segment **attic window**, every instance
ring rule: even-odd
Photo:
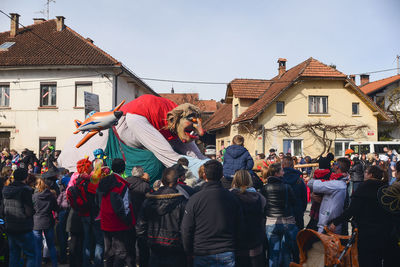
[[[0,51],[6,51],[12,46],[16,43],[14,42],[4,42],[4,43],[0,45]]]

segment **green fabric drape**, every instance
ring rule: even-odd
[[[162,163],[158,160],[152,152],[147,150],[135,148],[126,145],[119,141],[115,135],[112,129],[109,129],[109,135],[106,148],[105,153],[107,157],[106,161],[108,166],[111,166],[112,160],[116,158],[123,158],[122,151],[125,156],[126,163],[126,167],[125,174],[130,177],[133,166],[142,166],[145,172],[147,172],[150,176],[150,184],[153,185],[154,181],[161,178],[162,172],[165,168]]]

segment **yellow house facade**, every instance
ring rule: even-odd
[[[221,150],[223,146],[229,146],[233,137],[238,134],[245,136],[245,146],[253,156],[262,153],[267,153],[271,147],[279,152],[290,153],[296,156],[307,156],[316,157],[323,153],[332,152],[337,156],[342,156],[350,141],[377,141],[378,135],[378,118],[382,120],[388,119],[386,114],[381,110],[346,75],[310,57],[309,59],[286,71],[286,59],[279,59],[279,75],[270,80],[257,80],[235,79],[227,87],[225,110],[218,115],[219,111],[205,123],[206,130],[215,132],[217,151]],[[231,107],[230,122],[226,122],[228,115],[228,107]],[[224,124],[219,123],[221,119],[225,120]]]

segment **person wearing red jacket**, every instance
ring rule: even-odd
[[[129,199],[129,190],[128,183],[120,176],[125,170],[125,162],[121,159],[114,159],[112,163],[112,174],[102,179],[99,184],[97,190],[97,196],[100,203],[100,225],[104,235],[105,253],[104,258],[105,262],[105,266],[136,266],[135,259],[135,244],[136,236],[134,228],[136,222],[132,204]]]

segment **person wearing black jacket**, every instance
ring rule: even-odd
[[[129,194],[130,200],[133,206],[133,211],[136,219],[138,218],[141,210],[142,205],[146,198],[146,194],[151,190],[149,183],[149,174],[145,172],[141,166],[134,166],[132,169],[132,176],[126,178],[126,180],[129,184]],[[144,267],[148,266],[149,252],[146,242],[143,242],[143,239],[138,238],[136,241],[138,250],[139,260],[139,266]]]
[[[39,178],[36,183],[36,188],[35,192],[32,197],[34,206],[35,213],[33,217],[34,221],[34,225],[33,229],[34,237],[36,244],[36,262],[37,266],[41,266],[42,256],[42,250],[43,234],[45,237],[47,246],[49,250],[52,263],[53,267],[57,267],[57,253],[55,245],[55,237],[54,230],[55,220],[52,213],[58,211],[58,207],[56,199],[55,192],[50,192],[48,185],[46,185],[43,179]]]
[[[352,187],[351,194],[352,195],[357,189],[364,180],[364,167],[362,163],[359,159],[360,158],[355,157],[354,159],[353,157],[353,165],[350,169],[349,171],[350,175],[350,179]]]
[[[344,211],[339,217],[335,218],[329,227],[333,232],[337,226],[353,218],[358,228],[358,255],[360,267],[399,266],[393,258],[398,255],[391,255],[393,244],[391,236],[391,232],[393,228],[393,223],[389,213],[384,210],[379,204],[377,196],[378,190],[386,184],[381,180],[383,176],[383,171],[377,166],[369,166],[365,172],[365,180],[354,193],[351,200],[349,208]],[[384,264],[382,266],[382,259]]]
[[[33,225],[33,214],[32,189],[23,182],[28,176],[27,170],[23,168],[19,168],[14,171],[14,182],[9,185],[4,187],[2,191],[4,204],[4,212],[5,228],[9,243],[9,266],[19,266],[20,264],[21,250],[26,256],[26,267],[35,267],[35,246],[33,232],[32,233]]]
[[[265,240],[265,212],[266,202],[265,198],[252,187],[252,178],[248,171],[244,170],[238,170],[235,174],[232,183],[232,188],[231,192],[235,194],[238,198],[242,208],[244,221],[243,230],[243,234],[241,235],[241,239],[238,243],[238,249],[236,252],[236,267],[260,267],[265,266],[264,244]]]
[[[146,239],[151,251],[149,265],[153,267],[160,266],[182,267],[186,266],[186,257],[183,248],[180,231],[180,227],[184,213],[184,209],[186,204],[186,199],[176,188],[178,178],[176,170],[172,167],[164,170],[162,180],[163,186],[157,191],[151,194],[147,194],[147,198],[144,202],[140,216],[136,226],[138,239]]]
[[[202,189],[191,197],[187,203],[181,229],[184,248],[187,254],[194,255],[194,266],[218,265],[219,266],[235,266],[235,252],[240,239],[241,229],[243,222],[243,217],[239,201],[232,193],[222,187],[220,180],[223,174],[221,163],[216,160],[209,160],[204,165],[204,173],[203,178],[206,182]]]
[[[284,173],[283,178],[284,183],[290,185],[293,190],[296,200],[293,209],[294,214],[298,230],[302,230],[304,227],[304,213],[306,209],[307,205],[307,189],[305,184],[301,176],[302,174],[299,170],[294,169],[294,165],[293,161],[291,157],[285,156],[282,160],[282,165]]]
[[[275,267],[282,266],[288,266],[291,261],[298,262],[298,249],[296,243],[296,238],[298,230],[296,224],[293,208],[295,207],[296,199],[291,186],[284,183],[283,178],[284,173],[280,163],[274,163],[269,166],[267,183],[261,191],[265,198],[267,203],[266,208],[267,221],[266,222],[266,232],[268,243],[269,266]]]

